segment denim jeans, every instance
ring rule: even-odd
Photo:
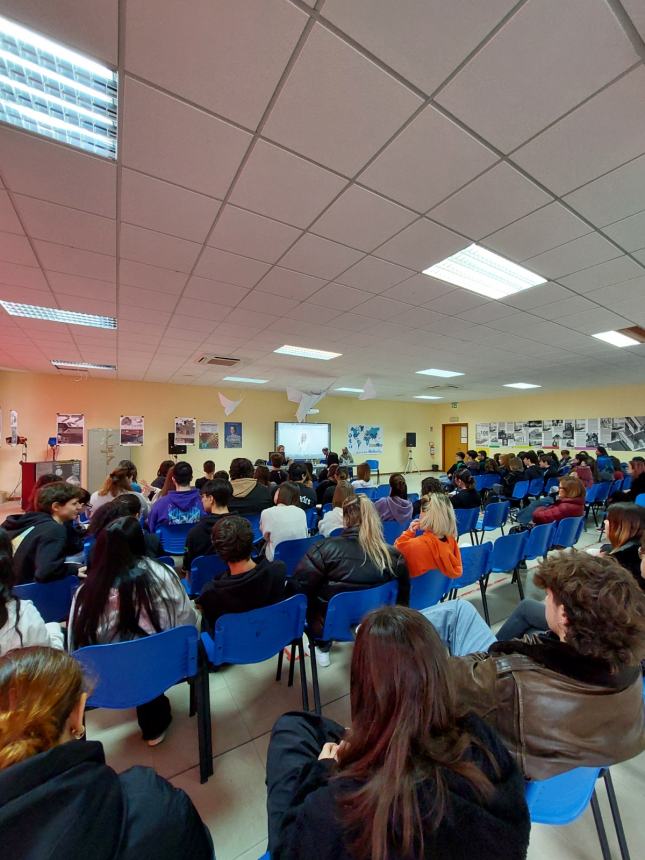
[[[465,600],[453,600],[424,609],[422,613],[433,625],[452,656],[463,656],[471,653],[487,651],[491,644],[496,641],[496,637],[471,603]]]

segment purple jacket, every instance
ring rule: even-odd
[[[394,520],[403,525],[407,525],[412,518],[413,510],[413,503],[405,499],[398,497],[389,496],[379,499],[374,503],[377,511],[382,521],[389,521]]]
[[[199,490],[193,488],[187,491],[173,491],[158,500],[153,504],[148,520],[148,529],[153,533],[162,523],[171,525],[197,523],[205,514],[201,501],[201,496]]]

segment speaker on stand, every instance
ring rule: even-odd
[[[404,470],[404,474],[409,474],[413,472],[421,473],[413,457],[413,450],[416,446],[416,432],[407,432],[405,436],[405,443],[408,450],[408,459]]]

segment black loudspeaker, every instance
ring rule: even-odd
[[[184,445],[175,445],[175,434],[172,432],[168,432],[168,455],[185,455],[187,452],[187,447]]]
[[[416,432],[407,432],[405,437],[406,441],[406,447],[411,448],[416,448]]]

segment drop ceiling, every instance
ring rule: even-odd
[[[195,363],[204,352],[237,357],[236,375],[270,379],[264,389],[360,387],[371,376],[379,397],[411,399],[434,383],[414,372],[432,366],[464,372],[443,395],[452,400],[518,395],[501,385],[522,380],[561,390],[643,380],[645,345],[620,350],[590,337],[595,332],[645,324],[645,20],[633,0],[486,0],[318,0],[195,0],[60,0],[50,5],[28,0],[3,0],[1,13],[119,70],[119,143],[116,163],[1,125],[0,138],[0,299],[118,317],[117,332],[13,318],[0,311],[0,366],[56,374],[51,358],[118,365],[118,379],[217,385],[227,371]],[[424,269],[475,241],[537,272],[549,281],[499,302],[421,275]],[[273,354],[284,343],[343,353],[327,363]]]

